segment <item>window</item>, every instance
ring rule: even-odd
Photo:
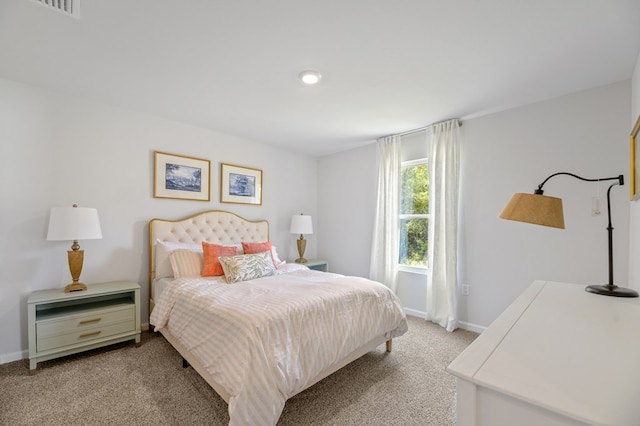
[[[401,174],[400,207],[399,217],[400,221],[400,239],[399,262],[400,266],[410,269],[418,268],[427,269],[428,241],[429,200],[428,196],[429,182],[428,163],[426,158],[402,163]]]

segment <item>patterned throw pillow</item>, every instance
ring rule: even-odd
[[[199,277],[201,274],[203,266],[203,258],[202,254],[196,251],[188,250],[173,250],[169,257],[173,272],[173,275],[176,279],[190,277]]]
[[[270,251],[266,251],[261,253],[240,255],[225,257],[220,257],[219,261],[222,266],[227,283],[234,283],[267,276],[275,275],[276,271],[271,255]]]
[[[224,256],[233,256],[237,254],[237,248],[234,246],[226,246],[203,242],[202,242],[204,265],[201,274],[203,276],[220,276],[225,274],[219,261],[219,257]]]

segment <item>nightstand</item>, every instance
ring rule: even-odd
[[[315,270],[323,272],[328,272],[328,261],[324,260],[316,259],[309,259],[307,263],[302,264],[306,266],[313,270]]]
[[[135,340],[136,344],[140,344],[140,287],[137,283],[125,281],[87,285],[88,290],[65,293],[63,288],[33,292],[28,299],[29,367],[33,374],[39,362],[129,340]]]

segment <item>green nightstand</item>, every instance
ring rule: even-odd
[[[307,263],[302,264],[306,266],[313,270],[315,270],[323,272],[328,272],[328,261],[324,260],[316,259],[309,259]]]
[[[129,340],[135,340],[136,344],[140,344],[140,288],[137,283],[125,281],[87,285],[88,290],[65,293],[63,288],[32,292],[27,303],[29,346],[29,371],[34,372],[39,362],[112,344]]]

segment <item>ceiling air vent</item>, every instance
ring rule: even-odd
[[[31,1],[41,5],[50,9],[75,18],[80,18],[79,12],[80,0],[31,0]]]

